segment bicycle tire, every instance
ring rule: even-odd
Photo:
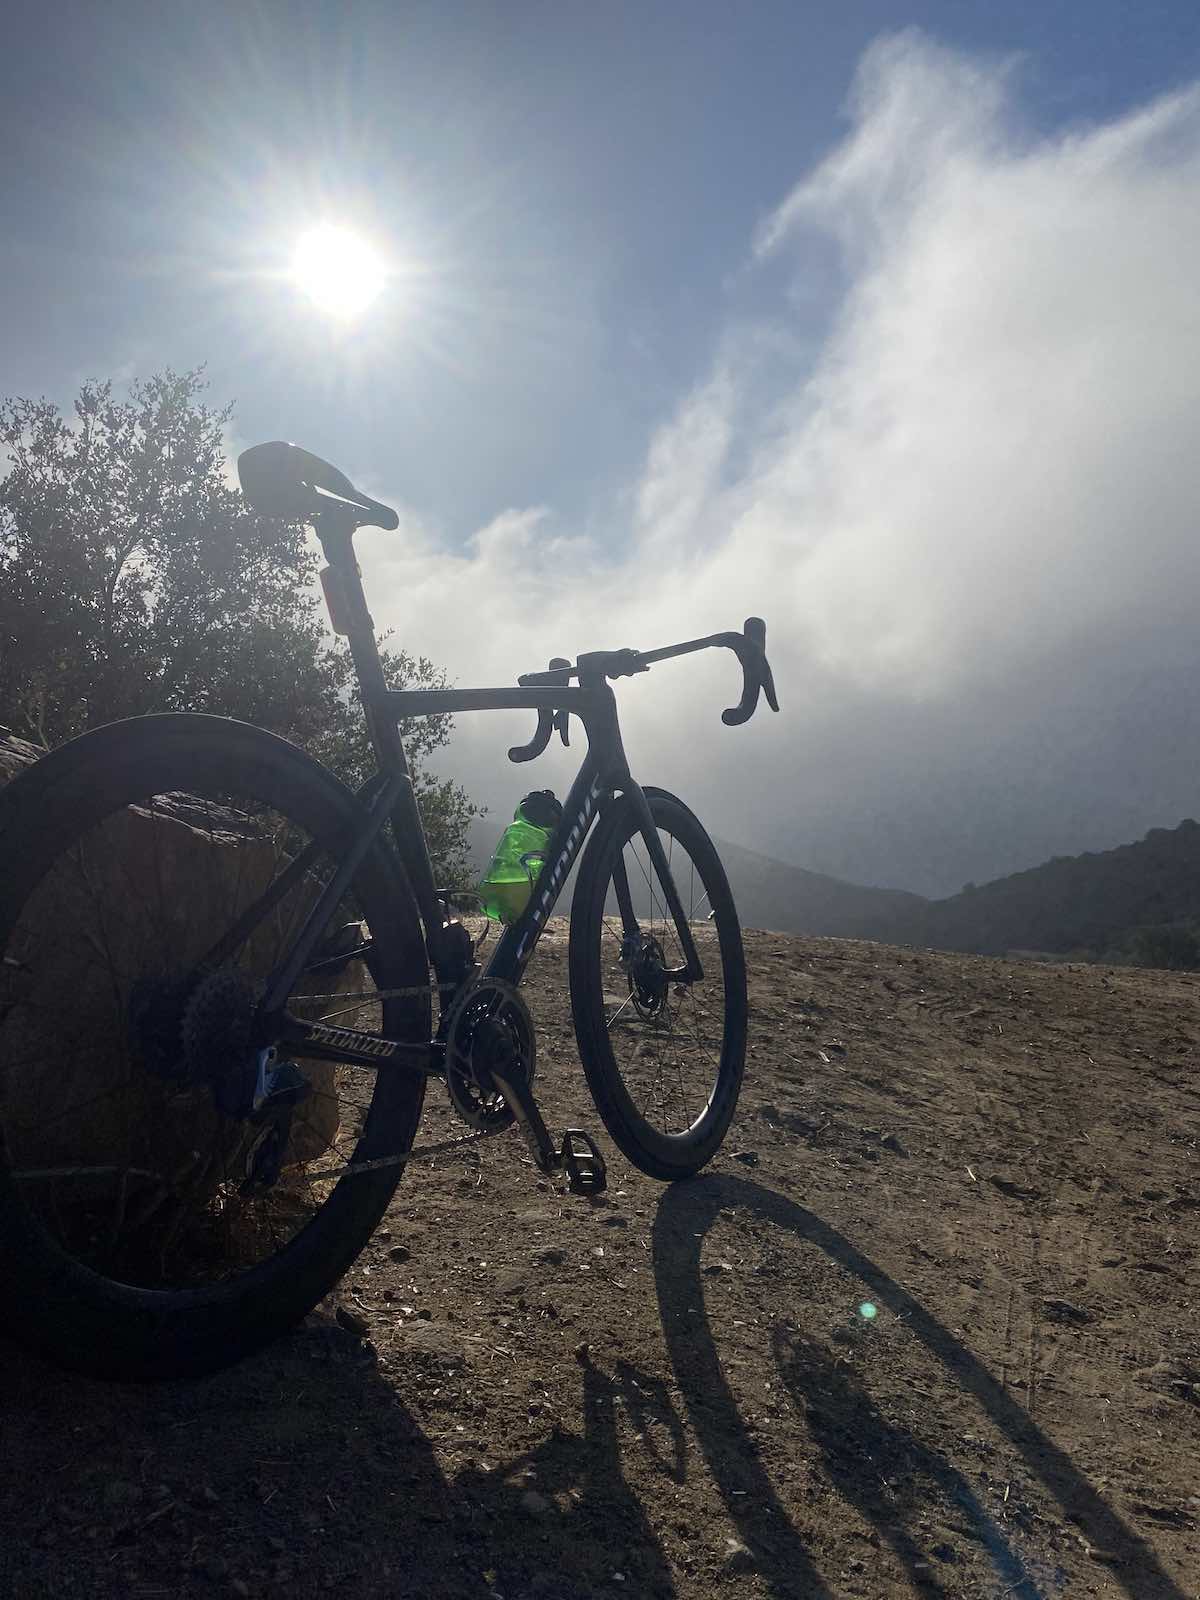
[[[619,1149],[642,1172],[668,1182],[692,1175],[712,1159],[725,1137],[735,1112],[744,1070],[748,1012],[744,951],[733,897],[717,851],[697,818],[676,796],[649,787],[644,791],[657,827],[683,848],[697,869],[710,907],[716,936],[703,955],[706,983],[713,983],[712,956],[719,955],[724,1012],[718,1063],[704,1110],[686,1129],[676,1132],[656,1128],[634,1102],[614,1051],[612,1022],[606,1001],[602,952],[609,931],[605,920],[619,855],[640,836],[632,804],[619,800],[606,810],[584,854],[572,902],[569,947],[570,986],[577,1042],[588,1086],[604,1124]]]
[[[325,1296],[355,1259],[392,1198],[402,1170],[398,1165],[341,1177],[283,1250],[220,1284],[167,1290],[107,1278],[66,1252],[35,1214],[13,1172],[4,1126],[0,1126],[0,1299],[7,1333],[63,1365],[100,1376],[143,1379],[198,1375],[227,1365],[288,1330]],[[0,957],[28,902],[69,843],[146,795],[189,795],[207,785],[215,792],[228,785],[262,797],[333,852],[352,835],[364,815],[353,795],[334,775],[293,745],[250,725],[198,714],[145,717],[95,730],[48,755],[0,792]],[[423,938],[412,893],[393,851],[377,840],[354,878],[353,892],[371,929],[376,988],[426,987],[424,996],[378,1001],[386,1037],[428,1041],[430,1020],[429,976]],[[355,1120],[355,1160],[388,1157],[410,1150],[421,1114],[425,1082],[417,1073],[376,1072],[369,1104]]]

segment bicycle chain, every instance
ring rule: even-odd
[[[361,991],[341,991],[325,994],[296,993],[291,997],[293,1001],[306,1003],[348,999],[365,1001],[417,997],[434,992],[453,992],[461,985],[454,983],[440,983],[381,990]]]
[[[501,1129],[484,1129],[432,1144],[413,1148],[405,1153],[306,1172],[306,1180],[333,1177],[342,1178],[404,1165],[421,1157],[462,1149],[505,1130]],[[417,997],[434,992],[454,992],[460,984],[445,983],[431,984],[365,992],[341,991],[329,994],[305,994],[294,997],[307,1003],[337,1000],[380,1000]]]
[[[479,1131],[429,1145],[416,1147],[402,1154],[327,1168],[305,1173],[306,1180],[328,1177],[346,1177],[406,1164],[412,1160],[425,1156],[458,1149],[496,1135],[502,1129]]]

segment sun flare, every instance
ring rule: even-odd
[[[299,239],[293,256],[290,275],[293,281],[317,307],[338,320],[348,321],[358,317],[377,299],[383,288],[386,274],[382,261],[362,238],[343,228],[327,224],[309,230]]]

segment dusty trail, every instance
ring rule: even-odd
[[[705,1177],[667,1191],[613,1161],[605,1204],[572,1199],[536,1178],[515,1138],[484,1145],[477,1160],[414,1170],[339,1298],[370,1330],[365,1342],[324,1313],[265,1355],[207,1381],[151,1388],[109,1387],[65,1377],[6,1347],[0,1386],[0,1594],[15,1595],[603,1596],[1110,1596],[1163,1600],[1200,1596],[1200,1098],[1196,977],[1129,970],[1049,966],[752,933],[752,1050],[738,1122],[723,1154]],[[565,938],[556,926],[537,962],[529,997],[545,1033],[541,1070],[548,1121],[594,1123],[578,1067],[565,999]],[[449,1122],[434,1105],[424,1131],[434,1138]]]

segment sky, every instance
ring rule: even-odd
[[[1110,847],[1197,812],[1200,552],[1200,13],[1192,0],[908,4],[684,3],[131,5],[10,8],[0,82],[6,162],[0,242],[0,394],[46,394],[66,405],[81,380],[207,365],[213,403],[236,402],[229,448],[283,436],[319,452],[402,513],[399,531],[358,536],[374,617],[462,684],[495,683],[587,648],[664,644],[764,616],[783,711],[727,730],[718,711],[738,698],[737,665],[722,654],[667,665],[618,689],[634,774],[681,793],[717,834],[819,871],[938,895],[1062,854]],[[384,293],[351,324],[323,315],[287,275],[298,237],[322,221],[358,232],[389,266]],[[575,750],[518,770],[503,759],[525,718],[463,716],[443,766],[503,818],[531,781],[566,787]]]

